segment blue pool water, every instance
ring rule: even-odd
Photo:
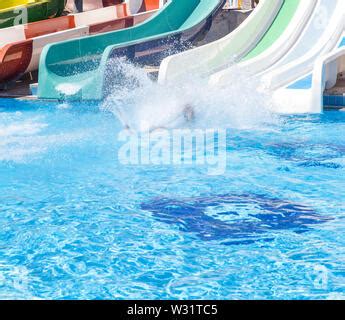
[[[282,117],[266,124],[250,128],[230,127],[227,143],[227,168],[224,174],[213,176],[207,175],[204,166],[125,166],[118,161],[120,123],[112,113],[100,110],[97,106],[87,106],[0,100],[0,298],[111,299],[329,299],[345,298],[345,225],[344,221],[345,159],[345,112],[328,112],[323,115]]]

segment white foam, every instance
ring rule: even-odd
[[[57,90],[58,91],[65,95],[69,96],[74,95],[80,91],[82,87],[81,85],[77,84],[61,83],[63,84],[59,84],[56,88]]]
[[[113,92],[103,104],[103,109],[109,110],[118,116],[122,123],[138,131],[143,131],[161,128],[177,128],[191,125],[200,128],[239,128],[243,129],[259,127],[266,123],[276,122],[278,120],[269,109],[271,103],[269,95],[259,91],[255,82],[249,80],[245,74],[241,74],[234,67],[233,78],[226,87],[211,86],[204,80],[191,76],[182,81],[168,85],[161,85],[149,80],[143,70],[132,65],[122,62],[117,62],[117,66],[122,63],[122,73],[126,75],[127,81],[119,81],[122,87],[114,88]],[[187,105],[194,109],[195,121],[187,123],[184,116],[183,111]]]

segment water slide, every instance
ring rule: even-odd
[[[161,83],[168,81],[178,81],[190,74],[197,76],[206,76],[224,68],[228,65],[240,60],[245,57],[253,57],[263,51],[273,43],[282,33],[286,29],[298,8],[301,1],[295,0],[261,0],[254,11],[237,29],[221,39],[203,46],[168,57],[162,61],[160,68],[158,81]]]
[[[42,20],[49,18],[56,17],[61,15],[66,4],[66,0],[0,0],[0,28],[4,28],[9,27],[20,24]]]
[[[254,50],[241,59],[241,61],[236,65],[236,69],[246,73],[246,75],[261,76],[262,73],[277,65],[286,63],[287,60],[292,59],[301,52],[308,41],[313,41],[317,35],[314,31],[312,17],[315,17],[322,2],[327,0],[285,0],[286,10],[289,10],[289,19],[287,14],[281,13],[281,17],[277,17],[270,29]],[[211,76],[211,83],[223,83],[229,80],[232,76],[232,71],[230,67]],[[278,35],[276,31],[280,31]]]
[[[105,82],[108,86],[106,77],[110,74],[113,79],[112,71],[114,67],[113,58],[125,56],[132,61],[147,59],[153,56],[157,57],[156,53],[167,54],[173,50],[183,50],[184,46],[194,41],[197,37],[211,26],[213,16],[221,9],[225,2],[224,0],[170,0],[157,14],[142,24],[123,30],[63,42],[46,46],[42,53],[40,62],[38,96],[42,98],[54,99],[93,100],[103,99],[105,95]]]
[[[344,96],[345,88],[345,34],[339,48],[326,55],[321,56],[316,62],[312,74],[312,84],[309,90],[310,96],[310,102],[316,112],[321,112],[325,106],[345,109],[345,94]]]
[[[323,92],[321,95],[318,86],[318,81],[320,74],[316,64],[320,61],[327,60],[329,55],[332,57],[332,52],[337,50],[345,46],[345,38],[344,34],[345,24],[345,2],[341,0],[335,0],[331,2],[324,1],[323,6],[317,17],[322,19],[318,26],[317,34],[319,35],[317,41],[309,41],[305,49],[304,54],[297,56],[295,60],[289,61],[285,64],[279,65],[263,75],[263,81],[266,87],[270,88],[273,92],[273,98],[278,111],[284,113],[319,113],[323,111]],[[328,83],[325,88],[329,87]]]
[[[287,46],[288,50],[281,54],[284,43],[287,44],[290,38],[289,30],[298,29],[298,24],[292,23],[273,47],[268,50],[257,57],[244,60],[239,64],[236,67],[246,72],[246,74],[253,76],[253,80],[259,83],[272,94],[274,103],[274,110],[283,113],[313,113],[322,111],[317,104],[312,103],[312,90],[311,90],[313,78],[311,73],[316,60],[321,56],[328,53],[338,47],[342,41],[345,21],[345,2],[341,0],[304,0],[304,4],[311,3],[314,7],[312,13],[297,39],[296,39]],[[232,78],[233,69],[229,68],[212,75],[210,82],[214,84],[226,85]],[[272,59],[274,52],[279,53],[280,59]]]
[[[203,59],[204,67],[199,68],[200,63],[199,58],[212,48],[220,47],[225,55],[229,62],[233,62],[234,55],[241,58],[237,59],[236,70],[240,70],[253,77],[253,81],[260,83],[262,81],[268,90],[273,90],[272,94],[280,112],[317,112],[310,101],[312,81],[311,71],[317,58],[339,46],[342,41],[345,19],[344,1],[340,0],[285,0],[273,23],[255,48],[245,55],[236,53],[230,55],[224,50],[226,38],[235,38],[241,31],[240,27],[231,34],[217,42],[173,56],[169,57],[163,61],[160,70],[159,81],[163,82],[180,78],[190,72],[203,75],[214,73],[210,78],[210,84],[226,85],[233,80],[233,66],[228,67],[215,73],[216,67],[222,68],[222,63],[214,64],[215,59],[208,57]],[[258,15],[264,4],[263,1],[254,12]],[[185,65],[189,65],[187,61],[197,61],[194,65],[185,69]],[[251,17],[244,23],[251,24],[255,18]],[[286,106],[285,111],[281,107]]]
[[[104,3],[99,3],[100,8],[95,10],[31,23],[19,26],[0,29],[0,82],[3,82],[16,79],[26,73],[34,71],[38,69],[39,59],[44,46],[48,44],[75,38],[127,28],[141,23],[153,15],[163,2],[162,0],[127,0],[123,3],[102,8]],[[147,7],[150,11],[143,12]]]

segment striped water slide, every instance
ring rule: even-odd
[[[226,0],[169,0],[161,10],[151,18],[142,24],[123,30],[72,40],[50,45],[44,48],[40,61],[38,94],[39,98],[81,100],[96,100],[103,99],[109,92],[117,81],[116,65],[114,65],[114,58],[125,57],[130,61],[138,62],[160,60],[162,56],[169,54],[173,50],[182,50],[210,27],[214,16],[223,6]],[[68,88],[68,94],[64,88]]]
[[[264,71],[263,75],[265,80],[271,88],[276,89],[290,82],[294,83],[296,79],[304,76],[307,69],[311,70],[316,59],[321,55],[337,48],[341,41],[345,23],[344,19],[345,9],[344,1],[338,0],[311,0],[317,3],[315,10],[301,36],[288,53],[270,68]]]
[[[99,8],[94,10],[62,17],[27,24],[15,27],[5,28],[0,30],[0,82],[10,81],[19,77],[26,73],[37,70],[41,53],[45,45],[65,40],[87,36],[93,34],[97,34],[127,28],[141,23],[153,15],[159,8],[162,3],[162,0],[128,0],[123,3],[102,8],[106,4],[113,4],[109,2],[100,1],[98,4],[94,2],[92,8]]]
[[[163,83],[169,80],[178,80],[190,73],[194,75],[208,75],[213,73],[210,78],[210,84],[227,86],[233,80],[233,66],[224,69],[224,59],[234,63],[234,57],[237,57],[236,70],[243,70],[248,76],[252,76],[254,81],[261,82],[270,89],[276,89],[289,83],[289,91],[281,89],[273,93],[275,102],[287,106],[288,111],[297,110],[291,106],[291,101],[297,101],[300,113],[312,110],[310,103],[301,97],[302,89],[306,86],[311,87],[312,79],[310,72],[316,59],[321,55],[334,49],[341,41],[344,22],[344,1],[338,0],[285,0],[274,20],[264,35],[254,48],[245,54],[238,51],[231,52],[224,50],[226,40],[231,39],[228,43],[233,48],[237,48],[236,36],[240,35],[243,27],[246,31],[254,19],[254,13],[259,14],[261,6],[265,5],[262,1],[250,18],[231,34],[220,40],[202,47],[191,50],[181,54],[169,57],[163,61],[160,68],[159,81]],[[301,88],[294,92],[295,96],[291,95],[296,86]],[[218,58],[218,52],[222,56],[223,61]],[[217,67],[224,70],[217,71]],[[306,96],[306,91],[302,94]],[[252,33],[250,29],[248,33]]]
[[[302,20],[297,19],[298,13],[290,23],[287,28],[275,45],[255,57],[252,52],[236,67],[245,70],[246,74],[253,77],[253,81],[257,82],[259,85],[272,93],[275,111],[283,113],[295,113],[320,112],[319,108],[311,103],[311,95],[312,75],[310,74],[317,58],[337,47],[341,41],[345,23],[344,14],[345,1],[339,0],[305,0],[300,3],[300,7],[310,5],[310,11],[307,10]],[[230,68],[213,75],[211,78],[211,84],[221,84],[226,85],[232,78],[232,69]]]
[[[291,48],[294,48],[296,43],[303,33],[309,22],[311,17],[315,14],[319,0],[285,0],[280,12],[267,32],[254,49],[242,58],[236,65],[236,70],[244,72],[249,77],[253,76],[256,77],[266,70],[270,69],[273,65],[277,64],[289,54]],[[215,73],[210,78],[210,83],[214,85],[225,85],[233,80],[233,67],[231,66]]]
[[[314,38],[306,36],[305,38],[304,50],[299,51],[299,55],[293,55],[294,59],[288,59],[286,64],[282,64],[274,68],[264,75],[263,80],[264,84],[273,90],[273,96],[276,108],[276,111],[283,113],[319,113],[323,111],[323,103],[319,103],[323,100],[323,94],[319,93],[318,78],[319,75],[317,71],[314,78],[314,70],[316,62],[320,60],[322,61],[324,56],[332,55],[332,52],[345,45],[344,35],[345,23],[345,2],[341,0],[335,0],[331,1],[323,1],[319,11],[315,14],[314,23]]]
[[[170,81],[179,81],[190,75],[197,77],[209,76],[223,69],[226,69],[230,64],[255,58],[273,47],[270,51],[270,57],[271,61],[278,59],[284,51],[283,48],[287,48],[288,44],[279,42],[280,37],[287,29],[290,36],[289,43],[291,43],[304,25],[305,15],[308,15],[312,9],[309,1],[291,0],[262,0],[252,14],[235,30],[223,38],[203,46],[165,58],[160,66],[158,80],[161,84]],[[297,30],[289,28],[291,21],[298,25]],[[220,72],[217,76],[221,76]]]

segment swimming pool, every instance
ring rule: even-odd
[[[328,112],[322,115],[281,117],[267,124],[245,129],[232,126],[227,142],[227,167],[224,174],[213,176],[205,174],[206,168],[195,165],[185,166],[125,166],[118,161],[118,134],[122,127],[113,114],[92,106],[0,100],[0,298],[101,299],[329,299],[345,297],[344,239],[345,135],[345,112]]]

